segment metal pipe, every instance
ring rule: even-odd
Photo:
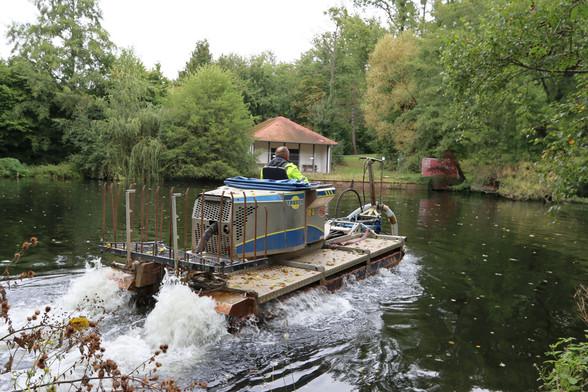
[[[233,239],[234,233],[234,211],[235,207],[234,200],[234,195],[232,191],[231,193],[231,211],[230,232],[230,250],[229,254],[230,258],[230,265],[234,264],[233,263],[233,251],[234,243]]]
[[[131,194],[135,193],[135,189],[130,189],[126,191],[126,243],[127,257],[126,268],[130,267],[132,262],[131,254],[132,252],[131,248],[132,236],[132,221],[131,217],[132,215],[131,198]]]
[[[169,230],[169,238],[168,236],[171,246],[172,240],[172,213],[171,215],[172,208],[172,204],[174,200],[173,199],[173,194],[174,188],[173,186],[170,190],[170,211]],[[169,252],[169,258],[171,258],[172,254],[172,250],[170,246]]]
[[[110,190],[111,202],[112,222],[113,225],[114,241],[116,245],[116,238],[115,219],[115,209],[114,196],[113,189],[114,183],[111,183]]]
[[[106,190],[107,184],[108,183],[104,182],[103,191],[103,204],[102,223],[102,241],[104,244],[105,240],[105,226],[106,220],[105,222],[106,212]]]
[[[145,242],[149,243],[148,242],[148,236],[149,230],[148,232],[149,224],[149,220],[150,200],[150,196],[151,188],[148,188],[147,193],[147,206],[145,222],[146,220],[145,234]]]
[[[264,207],[265,211],[265,244],[264,257],[267,258],[267,238],[268,232],[267,234],[268,226],[268,214],[267,207]]]
[[[203,249],[203,245],[204,225],[204,204],[205,200],[204,195],[205,191],[203,188],[201,196],[201,220],[200,231],[201,235],[200,242],[200,253],[201,258],[200,260],[202,265],[203,259],[202,261]]]
[[[373,160],[369,160],[368,169],[370,187],[371,197],[371,204],[376,206],[376,202],[375,187],[373,173]]]
[[[177,225],[177,221],[176,198],[182,195],[179,193],[172,193],[171,198],[171,206],[170,221],[172,224],[172,235],[173,251],[174,267],[177,274],[179,269],[179,253],[178,244]]]
[[[135,201],[135,197],[136,193],[134,192],[132,193],[131,204],[131,228],[134,226],[134,217]],[[131,187],[132,190],[135,190],[135,185],[137,184],[132,184]],[[131,230],[131,243],[132,241],[132,233],[133,231]]]
[[[185,209],[184,230],[184,260],[186,260],[187,256],[187,237],[188,217],[188,202],[189,188],[187,188],[185,196]]]
[[[114,225],[114,235],[115,241],[116,243],[117,233],[117,226],[118,218],[119,190],[119,183],[116,184],[115,204]]]
[[[243,192],[244,200],[244,210],[243,215],[244,213],[243,222],[243,253],[242,257],[243,263],[245,263],[245,259],[246,237],[246,230],[247,210],[247,205],[246,196],[245,192]]]
[[[165,200],[165,196],[163,196],[162,199],[160,215],[160,220],[159,225],[160,223],[159,234],[159,241],[162,242],[162,236],[163,224],[164,212]]]
[[[145,186],[144,184],[142,188],[141,201],[141,238],[140,236],[141,244],[141,253],[143,253],[144,232],[144,215],[145,195]]]
[[[217,263],[221,262],[220,261],[221,236],[222,230],[222,216],[223,208],[224,194],[224,190],[221,194],[220,204],[219,209],[218,230],[217,245]]]
[[[156,189],[156,193],[155,212],[155,238],[154,240],[157,245],[158,237],[158,221],[159,213],[158,215],[159,205],[159,192],[160,188],[159,185]],[[156,254],[155,251],[154,254]]]
[[[254,231],[254,260],[258,259],[257,258],[257,216],[258,206],[256,198],[254,197],[255,206],[254,213],[254,226],[255,224]]]
[[[381,170],[380,183],[380,204],[384,203],[383,202],[383,173],[384,165],[383,161],[381,161],[380,166]]]

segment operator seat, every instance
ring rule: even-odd
[[[285,168],[276,166],[267,166],[262,169],[262,173],[263,179],[268,179],[279,180],[288,179],[287,172]]]

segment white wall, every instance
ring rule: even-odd
[[[318,145],[291,143],[286,143],[285,145],[290,149],[298,149],[300,153],[299,169],[303,172],[306,167],[308,173],[312,173],[313,153],[313,145],[314,147],[314,158],[315,172],[320,173],[327,173],[330,171],[329,162],[329,145]],[[260,166],[267,164],[272,158],[268,152],[273,148],[276,148],[285,144],[284,143],[274,142],[269,142],[269,151],[268,148],[268,142],[256,141],[253,146],[252,152],[260,154],[257,157],[257,161]]]

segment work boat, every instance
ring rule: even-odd
[[[227,179],[224,186],[208,192],[203,191],[195,200],[191,215],[191,247],[180,249],[178,244],[176,200],[183,195],[170,192],[170,244],[162,242],[163,212],[164,201],[158,212],[159,194],[155,203],[155,229],[149,230],[149,200],[145,208],[145,187],[141,193],[140,241],[133,241],[133,235],[138,236],[133,228],[135,201],[136,189],[126,190],[126,241],[104,241],[104,229],[100,250],[126,258],[126,263],[112,263],[112,277],[121,287],[147,296],[156,294],[165,272],[177,274],[196,294],[212,297],[216,302],[216,310],[227,315],[233,321],[252,316],[260,316],[260,305],[307,288],[320,287],[333,291],[341,287],[343,279],[350,276],[361,279],[374,274],[380,269],[396,266],[404,255],[405,237],[398,236],[398,225],[394,214],[389,207],[375,200],[372,167],[374,159],[368,158],[366,162],[370,175],[371,203],[361,203],[357,209],[346,217],[327,219],[327,205],[335,196],[335,188],[329,185],[291,180],[254,179],[239,177]],[[382,217],[389,219],[392,234],[382,234]],[[112,215],[116,238],[116,209],[111,187]],[[103,227],[106,221],[107,185],[104,189]],[[341,195],[352,192],[361,200],[357,191],[347,188]],[[155,231],[154,240],[147,240],[147,233]],[[188,236],[185,228],[185,243]]]

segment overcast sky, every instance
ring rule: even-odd
[[[246,57],[268,50],[272,50],[280,61],[291,62],[299,58],[301,54],[311,48],[311,40],[316,35],[333,29],[331,22],[323,13],[331,7],[345,5],[352,10],[351,0],[216,0],[98,0],[103,13],[103,27],[117,46],[124,48],[132,47],[147,68],[152,68],[156,62],[161,63],[164,74],[169,78],[176,79],[179,70],[183,69],[195,47],[197,41],[207,39],[215,60],[222,54],[236,53]],[[12,22],[35,22],[38,15],[35,7],[27,0],[0,0],[0,58],[8,58],[12,47],[8,46],[5,34]]]

